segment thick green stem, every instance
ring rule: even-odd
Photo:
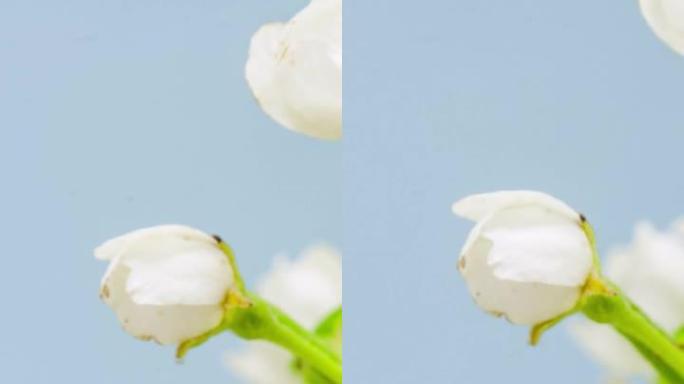
[[[654,368],[658,372],[659,376],[657,383],[660,384],[674,384],[681,383],[680,376],[675,372],[658,357],[653,354],[650,350],[642,345],[639,341],[634,339],[630,335],[622,334],[641,354]]]
[[[312,332],[305,329],[278,308],[255,295],[248,292],[248,298],[251,304],[248,308],[233,308],[230,315],[226,320],[226,327],[245,339],[258,339],[270,341],[288,350],[295,356],[299,358],[333,383],[342,383],[342,370],[341,357],[331,349]]]
[[[606,291],[586,295],[583,311],[588,317],[595,321],[612,325],[615,329],[629,340],[662,376],[674,383],[684,383],[684,353],[669,335],[662,330],[652,321],[632,302],[616,288],[606,282]]]
[[[340,356],[330,350],[328,346],[322,342],[314,335],[302,327],[277,308],[273,308],[280,326],[275,327],[272,341],[290,350],[294,355],[299,357],[313,367],[319,372],[335,383],[342,383],[342,368]]]

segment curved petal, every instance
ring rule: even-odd
[[[467,284],[472,297],[481,308],[497,316],[505,316],[511,323],[526,325],[533,325],[553,318],[573,308],[580,295],[580,288],[549,285],[538,283],[523,283],[501,279],[495,275],[492,267],[487,263],[487,256],[491,249],[491,242],[483,237],[473,242],[468,252],[463,255],[459,268]]]
[[[336,139],[341,137],[341,95],[342,89],[341,76],[341,2],[337,0],[316,0],[298,14],[288,24],[273,23],[262,27],[252,38],[248,60],[246,66],[246,78],[256,98],[264,111],[272,118],[289,129],[323,139]]]
[[[128,242],[128,237],[124,235],[109,240],[99,246],[94,250],[94,254],[97,259],[110,261],[115,259],[125,248]]]
[[[461,250],[458,265],[459,271],[463,272],[468,258],[479,258],[481,257],[487,260],[489,251],[491,250],[491,241],[487,239],[483,239],[481,235],[485,222],[480,221],[471,229]],[[487,247],[476,247],[480,241],[485,241],[490,245]]]
[[[593,266],[591,245],[585,234],[577,222],[539,206],[522,206],[503,210],[484,220],[481,235],[493,242],[487,260],[497,278],[520,282],[532,282],[575,287],[583,285]]]
[[[454,214],[468,219],[474,221],[482,220],[498,211],[505,209],[523,206],[536,205],[543,207],[574,220],[580,220],[580,215],[573,209],[561,200],[542,192],[525,190],[514,190],[510,191],[501,191],[471,195],[459,200],[452,205],[452,210]]]
[[[110,267],[102,283],[102,298],[115,312],[123,328],[129,333],[143,340],[153,340],[161,344],[177,344],[189,339],[200,335],[216,327],[222,319],[223,313],[222,305],[172,306],[140,305],[132,301],[126,290],[126,282],[129,277],[130,269],[118,261],[114,261]]]
[[[680,54],[684,55],[684,3],[680,0],[640,0],[640,8],[645,19],[654,32],[658,37],[675,51]]]
[[[161,225],[136,230],[109,240],[97,247],[94,252],[97,259],[104,260],[112,260],[120,254],[124,252],[129,245],[141,241],[154,241],[158,238],[165,238],[178,237],[190,240],[215,244],[215,240],[210,236],[203,232],[188,226],[173,224]]]
[[[246,78],[250,87],[260,103],[269,105],[269,111],[265,111],[270,115],[279,116],[287,116],[287,111],[284,105],[276,103],[277,99],[273,93],[269,92],[269,88],[275,80],[279,54],[280,56],[285,49],[283,40],[285,35],[286,28],[284,23],[274,22],[262,26],[253,36],[251,40],[248,59],[245,70]]]
[[[126,290],[137,304],[162,305],[210,305],[222,302],[225,295],[233,280],[232,271],[226,257],[218,247],[214,238],[196,229],[178,225],[165,225],[134,231],[106,242],[95,251],[97,257],[111,260],[130,269],[130,275],[126,283]]]
[[[135,259],[125,260],[124,263],[131,268],[131,273],[127,283],[127,290],[133,301],[139,304],[162,305],[175,305],[179,304],[196,305],[208,305],[222,303],[232,282],[232,270],[225,256],[218,248],[207,246],[202,248],[198,247],[177,252],[167,257],[149,261],[145,259],[139,260]]]

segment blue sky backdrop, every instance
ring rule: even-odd
[[[92,248],[109,237],[143,226],[176,221],[218,233],[234,245],[248,282],[268,270],[273,254],[284,250],[294,253],[315,240],[344,244],[345,376],[350,383],[559,383],[595,382],[600,370],[578,350],[562,327],[549,332],[537,349],[526,346],[526,330],[483,315],[473,304],[455,268],[458,251],[471,224],[450,215],[452,201],[469,193],[510,188],[533,188],[551,192],[585,213],[596,227],[601,250],[630,240],[634,223],[647,217],[662,227],[684,212],[684,181],[678,169],[684,161],[684,110],[680,101],[684,82],[684,61],[659,42],[641,19],[636,2],[447,1],[345,1],[345,138],[342,144],[315,141],[279,128],[258,109],[242,77],[249,38],[263,22],[287,19],[307,1],[29,1],[5,0],[0,5],[0,169],[4,180],[0,195],[0,229],[5,265],[0,285],[0,298],[5,306],[0,322],[5,332],[0,351],[3,383],[234,383],[221,364],[222,351],[240,344],[227,334],[189,355],[184,365],[175,364],[171,349],[136,341],[121,331],[111,311],[97,299],[97,288],[106,264],[92,260]]]

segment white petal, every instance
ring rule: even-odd
[[[647,22],[657,36],[674,50],[680,54],[684,54],[684,1],[678,0],[640,0],[640,5],[642,13]]]
[[[169,224],[145,228],[133,231],[109,240],[97,247],[94,252],[97,259],[104,260],[112,260],[124,251],[128,245],[146,239],[153,239],[159,237],[182,237],[191,240],[210,243],[215,242],[213,238],[203,232],[188,226]]]
[[[218,247],[215,239],[205,233],[189,227],[174,225],[165,225],[135,231],[106,242],[95,251],[97,257],[112,260],[119,260],[131,270],[130,277],[127,282],[127,291],[135,302],[139,304],[164,305],[191,304],[196,305],[215,304],[221,302],[232,283],[232,272],[226,257]]]
[[[491,249],[491,240],[485,239],[487,238],[482,239],[482,230],[486,222],[478,222],[470,231],[460,253],[459,268],[465,261],[465,257],[479,250],[482,250],[482,248],[475,248],[479,241],[486,241],[490,246],[486,248],[486,252],[481,254],[481,256],[477,255],[471,257],[483,257],[486,262],[488,258],[488,254]]]
[[[504,316],[514,324],[533,325],[551,319],[573,308],[580,295],[580,288],[549,285],[540,283],[523,283],[500,279],[494,275],[493,269],[487,262],[487,256],[491,248],[491,242],[481,237],[477,240],[473,241],[468,250],[462,257],[459,268],[467,284],[472,297],[481,308],[495,315]]]
[[[140,339],[152,339],[163,344],[176,344],[209,331],[218,325],[223,317],[222,301],[233,282],[232,272],[226,257],[218,247],[217,241],[211,236],[192,228],[175,225],[166,225],[135,231],[106,242],[96,250],[96,257],[111,261],[101,285],[101,297],[115,312],[125,330]]]
[[[575,287],[583,285],[593,266],[591,246],[585,234],[576,221],[539,206],[523,206],[501,210],[484,221],[480,234],[491,241],[492,247],[487,259],[497,278],[520,282],[532,282]]]
[[[140,304],[163,305],[175,305],[180,304],[199,305],[216,304],[222,302],[232,282],[232,272],[225,255],[213,246],[204,248],[195,248],[176,253],[165,258],[151,261],[134,259],[123,261],[132,269],[127,285],[127,289],[133,300]]]
[[[542,206],[550,210],[566,216],[571,219],[576,220],[580,220],[580,215],[573,209],[562,201],[542,192],[523,190],[518,190],[514,191],[502,191],[478,194],[468,196],[456,202],[452,206],[452,211],[457,215],[473,221],[483,220],[495,212],[509,208],[532,205]]]
[[[337,139],[341,136],[342,114],[341,33],[341,0],[315,0],[286,24],[276,23],[265,25],[252,38],[248,60],[246,66],[246,78],[254,94],[264,111],[276,121],[288,128],[311,136],[326,139]]]
[[[109,240],[99,246],[94,250],[94,254],[97,259],[102,260],[110,261],[117,257],[125,248],[127,244],[128,238],[125,236],[121,236]]]
[[[223,313],[221,305],[208,305],[186,306],[180,305],[170,306],[140,305],[132,301],[126,290],[126,283],[130,272],[129,268],[115,260],[110,266],[102,284],[102,299],[115,311],[123,328],[129,333],[143,340],[153,340],[161,344],[177,344],[190,338],[198,336],[216,327],[222,319]]]

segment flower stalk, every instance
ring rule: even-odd
[[[684,383],[684,352],[673,339],[652,320],[627,296],[620,290],[618,286],[601,276],[599,255],[597,250],[594,231],[590,224],[584,218],[582,227],[590,240],[594,262],[594,272],[588,279],[585,285],[582,299],[579,306],[584,314],[593,321],[610,325],[633,345],[658,373],[662,380],[667,383]]]
[[[602,288],[597,289],[585,296],[582,312],[593,321],[610,325],[628,340],[667,382],[676,383],[684,383],[684,352],[670,336],[657,325],[635,304],[614,285],[599,278],[594,278],[593,286]]]
[[[317,334],[306,329],[284,312],[256,294],[246,289],[235,260],[234,253],[228,244],[215,235],[219,247],[227,257],[234,273],[236,284],[234,289],[229,292],[224,303],[225,311],[224,320],[219,328],[197,339],[179,347],[180,357],[190,348],[202,343],[215,334],[223,330],[230,330],[237,335],[246,340],[262,340],[269,341],[286,349],[303,362],[307,367],[311,367],[315,373],[324,377],[331,383],[337,384],[342,382],[342,371],[341,356],[332,350]]]
[[[590,241],[594,263],[594,273],[590,275],[583,290],[583,297],[579,306],[584,314],[590,319],[599,323],[609,324],[619,333],[628,340],[653,367],[666,382],[677,383],[684,383],[684,352],[671,337],[652,320],[614,284],[600,275],[600,261],[593,229],[583,216],[583,229]]]
[[[272,342],[288,350],[320,374],[324,376],[333,383],[342,383],[342,373],[341,356],[333,351],[321,340],[315,335],[301,326],[289,316],[276,307],[252,293],[248,292],[247,298],[251,304],[246,308],[231,308],[224,322],[224,327],[230,330],[242,338],[249,340],[264,340]]]

